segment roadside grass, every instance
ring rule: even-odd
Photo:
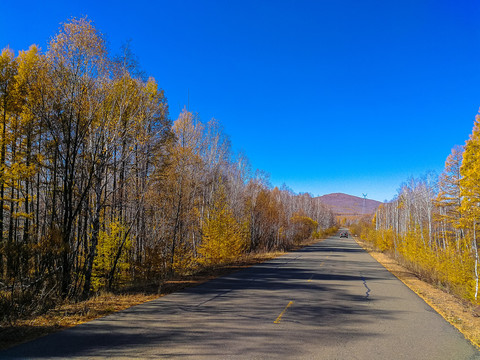
[[[116,292],[101,292],[87,300],[79,302],[67,301],[41,315],[27,318],[18,319],[10,323],[6,322],[0,323],[0,351],[48,334],[81,324],[139,304],[144,303],[183,289],[200,284],[209,280],[232,273],[286,254],[287,252],[276,251],[278,252],[263,252],[246,254],[233,263],[208,267],[194,274],[174,278],[165,282],[160,286],[153,284],[147,284],[126,289]],[[293,246],[289,251],[294,251],[323,240],[309,239]]]
[[[480,307],[466,300],[462,299],[439,288],[434,285],[422,280],[414,273],[402,265],[387,253],[384,253],[377,249],[370,243],[363,240],[358,237],[354,237],[357,243],[368,252],[376,260],[425,301],[429,305],[450,323],[455,327],[475,346],[480,350]]]

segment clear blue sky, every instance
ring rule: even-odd
[[[48,41],[56,32],[60,24],[72,17],[88,16],[108,39],[113,53],[129,40],[143,70],[155,78],[166,93],[170,107],[170,116],[174,120],[190,95],[190,110],[197,112],[204,122],[214,117],[221,121],[236,150],[244,151],[254,167],[269,172],[273,186],[286,184],[296,192],[309,192],[316,196],[341,191],[382,201],[394,197],[401,182],[430,170],[440,172],[452,146],[466,142],[480,105],[480,1],[406,0],[398,1],[314,0],[170,1],[0,1],[0,48],[9,46],[15,51],[27,49],[33,42],[46,50]]]

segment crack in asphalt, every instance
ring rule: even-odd
[[[366,289],[365,298],[365,300],[369,300],[371,298],[369,298],[371,290],[368,286],[365,278],[361,273],[361,279],[362,277],[363,284]]]

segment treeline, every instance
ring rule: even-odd
[[[445,163],[445,168],[441,175],[428,174],[419,179],[411,179],[402,185],[396,198],[392,201],[381,206],[376,213],[373,222],[370,226],[355,226],[354,230],[373,242],[382,250],[391,252],[420,275],[442,286],[458,295],[475,302],[479,302],[479,256],[478,249],[480,210],[480,116],[477,115],[472,134],[464,146],[457,146],[453,148]]]
[[[247,252],[288,248],[293,243],[322,233],[335,225],[333,214],[316,199],[307,194],[297,195],[287,189],[271,189],[265,176],[258,172],[252,175],[246,156],[232,153],[228,139],[216,119],[203,124],[194,114],[184,110],[173,124],[169,119],[166,97],[153,78],[146,79],[138,70],[133,57],[127,47],[121,56],[114,57],[109,54],[103,37],[88,19],[72,19],[62,26],[44,54],[36,45],[16,55],[7,47],[0,55],[0,313],[4,318],[46,308],[65,298],[86,298],[94,291],[143,283],[161,283],[173,275],[192,272],[203,266],[228,262]]]

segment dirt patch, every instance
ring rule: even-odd
[[[386,254],[381,252],[374,248],[371,244],[356,237],[355,239],[357,243],[370,253],[370,255],[425,301],[429,305],[434,309],[451,324],[457,328],[460,332],[478,348],[480,349],[480,307],[468,301],[461,299],[438,288],[433,285],[421,280],[411,271]]]
[[[54,332],[78,325],[145,302],[150,301],[185,288],[198,285],[212,279],[238,271],[285,254],[287,252],[269,252],[267,253],[256,253],[247,255],[230,264],[208,268],[191,275],[179,276],[160,285],[143,285],[137,288],[131,288],[117,294],[109,293],[99,294],[83,302],[68,302],[57,307],[40,316],[17,320],[13,323],[0,323],[0,350],[14,346]],[[321,240],[309,240],[296,245],[290,250],[294,251],[320,241]]]

